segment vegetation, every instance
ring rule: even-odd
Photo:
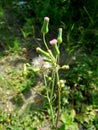
[[[16,0],[0,1],[0,98],[0,130],[45,130],[98,130],[98,17],[98,4],[97,0],[93,1],[94,0],[85,1],[87,0],[46,0],[41,1],[37,0],[24,1]]]

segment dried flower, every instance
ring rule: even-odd
[[[45,61],[45,57],[40,55],[38,57],[34,58],[32,62],[32,66],[35,68],[43,68],[48,69],[52,67],[51,63]]]

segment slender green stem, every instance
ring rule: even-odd
[[[53,126],[55,126],[55,122],[54,113],[53,107],[51,101],[49,97],[49,94],[47,90],[47,98],[49,103],[50,109],[50,113],[52,118],[52,122]]]
[[[48,89],[47,89],[46,93],[47,91],[47,98],[50,108],[50,112],[52,120],[53,127],[55,125],[55,121],[54,118],[55,120],[54,116],[54,112],[51,100],[50,99]],[[48,87],[47,84],[46,76],[44,74],[44,78],[45,86]]]
[[[60,92],[60,88],[58,86],[58,110],[57,115],[56,126],[56,130],[58,126],[58,122],[60,117],[60,107],[61,109],[60,102],[60,97],[61,99]]]
[[[50,100],[52,101],[54,90],[55,78],[55,71],[53,69],[52,76],[52,81],[53,79],[51,87],[51,93]]]
[[[57,64],[59,64],[60,53],[57,57]],[[60,46],[59,47],[59,43],[57,46],[58,46],[58,50]]]
[[[49,50],[49,46],[48,48],[45,37],[45,34],[43,34],[43,41],[45,46],[47,50]]]
[[[61,98],[60,90],[60,86],[58,84],[58,110],[57,114],[56,127],[57,130],[57,127],[60,116],[60,112],[61,106],[60,102]],[[59,80],[59,76],[58,69],[57,70],[57,74],[56,72],[57,76],[57,82],[61,81]]]

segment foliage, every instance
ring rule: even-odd
[[[38,126],[40,129],[41,124],[42,126],[43,120],[43,113],[34,112],[30,113],[27,115],[26,113],[22,114],[14,113],[9,114],[1,112],[0,113],[0,128],[1,128],[0,130],[10,130],[8,129],[13,130],[13,129],[17,130],[21,130],[25,129],[30,130],[34,129],[32,130],[37,130]]]
[[[18,32],[22,29],[22,33],[25,38],[25,39],[30,35],[34,34],[36,30],[33,30],[42,24],[42,20],[44,16],[48,16],[53,20],[49,23],[54,26],[59,26],[59,25],[64,28],[64,31],[67,31],[67,35],[65,32],[64,37],[64,41],[66,41],[66,34],[67,36],[67,43],[64,45],[69,47],[70,48],[75,49],[83,47],[88,53],[92,53],[97,54],[98,47],[97,42],[98,33],[97,26],[98,21],[97,19],[98,5],[97,0],[93,1],[93,0],[88,1],[84,0],[85,1],[79,0],[57,0],[59,1],[53,0],[54,1],[46,0],[42,1],[36,0],[25,1],[15,0],[14,1],[8,0],[7,2],[4,0],[5,1],[1,1],[0,11],[1,13],[1,17],[0,22],[1,20],[2,33],[0,37],[1,39],[3,48],[5,48],[9,43],[9,46],[13,47],[13,41],[17,40],[18,33],[15,34],[15,31],[13,34],[13,27],[15,28],[19,28]],[[6,33],[6,38],[5,40],[4,36]],[[20,46],[21,44],[21,39],[19,44]],[[11,16],[11,20],[9,16],[9,14]],[[6,41],[7,38],[7,44]],[[52,4],[52,9],[51,7]]]
[[[62,112],[61,119],[61,120],[64,124],[60,127],[60,130],[67,130],[71,129],[75,130],[79,130],[78,125],[75,121],[74,123],[75,116],[76,114],[74,110],[69,110],[71,111],[66,110],[63,114]]]
[[[75,117],[78,122],[83,125],[84,128],[88,130],[89,129],[96,129],[95,124],[94,126],[94,122],[96,119],[97,121],[96,116],[97,113],[95,112],[96,108],[98,108],[97,98],[98,96],[98,75],[97,73],[98,69],[97,65],[98,61],[96,56],[89,56],[83,52],[80,55],[79,51],[76,55],[76,61],[71,65],[70,66],[70,70],[66,73],[65,78],[66,78],[66,82],[67,86],[70,86],[69,93],[70,93],[67,99],[70,104],[71,102],[73,109],[74,107],[77,112],[76,117]],[[64,77],[64,74],[63,75]]]
[[[97,97],[96,93],[97,95],[98,87],[97,89],[98,83],[98,76],[97,72],[98,70],[97,65],[98,61],[96,56],[94,57],[88,57],[88,55],[84,54],[77,54],[78,56],[77,55],[77,60],[75,62],[72,66],[70,70],[66,75],[65,77],[67,78],[67,82],[70,86],[71,83],[73,94],[74,94],[74,98],[72,99],[77,98],[75,99],[79,100],[79,97],[81,98],[80,99],[90,103],[90,101],[92,101],[91,103],[95,102],[95,99],[94,100],[93,96],[95,97],[95,94]],[[96,101],[95,105],[97,103]],[[76,96],[80,96],[78,97]],[[86,98],[88,99],[85,99]]]
[[[98,4],[97,0],[93,1],[94,0],[85,1],[87,0],[51,0],[42,0],[44,1],[36,0],[25,1],[15,0],[4,0],[0,2],[0,52],[3,49],[8,49],[11,51],[5,51],[4,55],[0,55],[0,61],[6,57],[13,52],[12,60],[15,56],[14,54],[18,53],[26,57],[31,53],[31,49],[39,46],[45,49],[37,48],[37,50],[44,56],[39,56],[40,60],[37,59],[37,62],[41,61],[40,67],[32,66],[27,60],[23,65],[23,71],[17,71],[13,66],[10,70],[9,67],[12,63],[10,60],[12,58],[4,59],[8,62],[0,62],[0,68],[2,71],[2,64],[5,64],[7,78],[1,70],[0,77],[0,95],[2,98],[2,88],[7,91],[8,90],[14,90],[14,94],[13,99],[16,105],[20,107],[24,104],[23,94],[24,95],[41,80],[42,83],[41,86],[43,90],[40,94],[44,99],[41,111],[40,107],[38,112],[26,113],[26,111],[23,115],[19,115],[19,113],[13,113],[9,114],[4,112],[0,112],[0,130],[5,129],[13,129],[17,130],[26,129],[41,129],[40,125],[42,125],[43,121],[48,120],[55,128],[59,127],[60,130],[67,130],[71,129],[75,130],[82,129],[90,130],[94,130],[98,129],[98,64],[98,24]],[[47,41],[52,37],[53,39],[55,35],[55,31],[58,26],[62,27],[63,29],[63,44],[57,44],[57,46],[51,46]],[[42,23],[44,16],[49,16],[51,20],[50,19],[50,24],[53,28],[48,29],[44,30],[45,28],[42,29],[44,45],[42,45],[42,41],[39,39],[39,45],[35,36],[39,37],[39,29]],[[25,55],[22,52],[21,46],[27,47],[26,45],[30,48],[30,52],[28,48],[23,48]],[[70,55],[75,59],[69,63],[70,59]],[[60,64],[59,61],[63,58],[64,64]],[[44,35],[50,30],[51,35]],[[62,39],[58,38],[54,40],[62,41]],[[47,40],[46,41],[45,36],[49,36]],[[64,57],[61,56],[64,52]],[[60,53],[61,57],[59,58]],[[36,61],[35,59],[33,63]],[[44,68],[49,67],[51,68]]]

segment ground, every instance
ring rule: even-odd
[[[23,73],[24,73],[24,65],[29,62],[28,61],[25,57],[24,53],[20,53],[20,54],[17,52],[13,52],[15,53],[8,51],[10,52],[6,52],[3,57],[0,58],[0,92],[0,111],[2,111],[8,114],[15,112],[17,112],[21,114],[24,114],[26,109],[27,109],[29,105],[29,107],[32,112],[32,110],[36,110],[40,107],[41,107],[43,99],[41,95],[40,94],[42,83],[38,79],[35,86],[33,86],[29,83],[27,83],[25,77]],[[24,90],[25,85],[31,85],[29,89],[25,91]],[[44,125],[44,130],[49,130],[49,123],[47,129],[47,125]],[[46,119],[45,124],[47,124],[47,120]]]

